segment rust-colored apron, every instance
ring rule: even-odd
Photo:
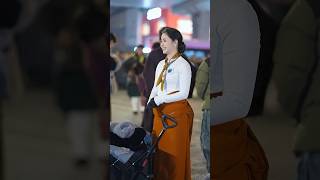
[[[171,129],[168,129],[162,137],[159,143],[158,150],[155,156],[154,161],[154,168],[155,180],[191,180],[191,174],[190,151],[190,145],[192,130],[193,120],[194,114],[192,109],[187,100],[183,100],[171,103],[163,104],[158,107],[153,109],[154,115],[154,120],[153,133],[158,136],[163,127],[161,120],[162,113],[166,114],[174,118],[177,122],[177,126]],[[168,124],[171,125],[169,121],[168,120]]]
[[[244,119],[239,119],[230,122],[210,127],[211,135],[211,179],[214,180],[267,180],[268,170],[268,162],[264,152],[262,148],[254,134]]]

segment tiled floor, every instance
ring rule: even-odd
[[[5,149],[4,147],[6,180],[86,180],[102,179],[104,173],[102,164],[97,155],[92,155],[90,166],[80,169],[74,168],[72,160],[72,155],[70,149],[70,145],[68,140],[65,121],[62,115],[55,106],[53,95],[49,91],[40,90],[25,93],[23,98],[15,102],[6,103],[4,109],[4,122]],[[92,132],[97,132],[97,126]],[[96,146],[91,147],[98,147],[97,142],[95,142]],[[97,153],[97,148],[93,148]]]
[[[82,169],[78,169],[74,168],[71,160],[72,156],[65,126],[66,125],[62,115],[56,107],[54,101],[53,94],[47,90],[34,90],[24,94],[23,98],[15,102],[6,102],[4,108],[4,123],[5,149],[6,180],[93,180],[100,180],[103,176],[103,168],[99,160],[97,153],[93,153],[91,164],[88,168]],[[247,119],[253,129],[265,150],[269,160],[270,167],[269,180],[295,180],[295,160],[291,149],[295,128],[294,121],[278,115],[276,116],[266,116]],[[200,147],[199,133],[200,135],[201,114],[200,110],[201,102],[199,99],[191,99],[191,104],[195,113],[191,148],[192,172],[193,180],[202,179],[206,172],[204,160]],[[141,115],[134,116],[130,109],[130,103],[129,98],[124,90],[112,95],[112,120],[117,121],[130,120],[139,124],[142,118]],[[92,132],[98,132],[97,127]]]

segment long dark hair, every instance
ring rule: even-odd
[[[178,42],[178,46],[177,48],[178,52],[182,54],[185,51],[186,47],[184,41],[183,43],[183,38],[181,34],[177,29],[168,27],[166,27],[160,31],[160,38],[164,33],[168,35],[170,39],[174,40],[172,41],[177,40]]]

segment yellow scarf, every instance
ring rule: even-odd
[[[167,73],[165,73],[171,63],[172,63],[179,57],[180,57],[181,54],[180,53],[176,53],[172,58],[173,59],[169,64],[168,60],[169,61],[167,57],[165,59],[165,63],[161,72],[158,78],[156,85],[157,87],[160,83],[161,87],[161,91],[163,91],[164,85],[166,74]]]

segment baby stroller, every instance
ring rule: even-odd
[[[142,142],[140,142],[146,144],[146,148],[135,151],[133,151],[119,147],[111,145],[110,146],[109,160],[110,180],[146,180],[153,179],[154,176],[152,170],[152,162],[153,156],[156,151],[158,144],[166,130],[177,126],[177,123],[175,119],[165,114],[163,114],[161,119],[163,127],[161,131],[158,136],[153,138],[151,134],[147,133]],[[168,125],[168,121],[170,121],[172,125]]]

